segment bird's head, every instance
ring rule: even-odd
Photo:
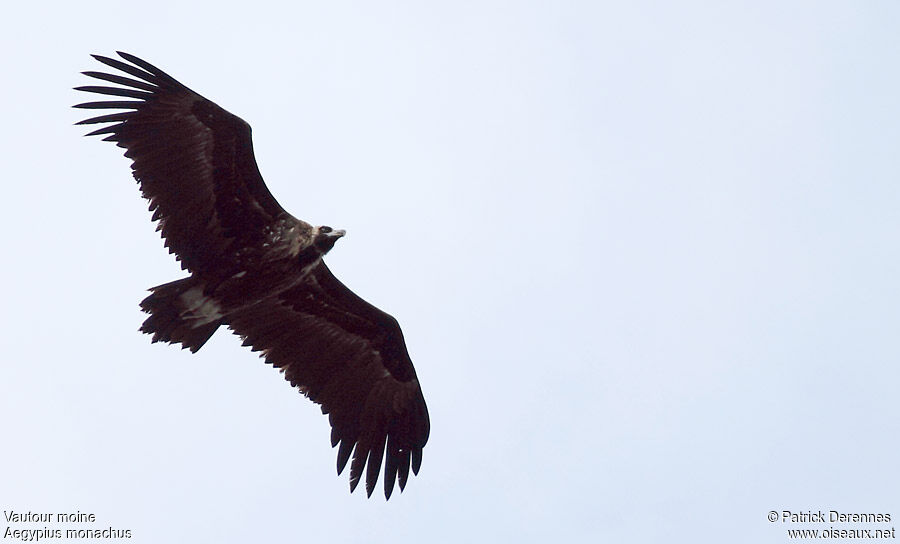
[[[324,254],[331,250],[338,239],[342,237],[347,233],[343,230],[336,230],[326,226],[320,226],[315,229],[313,240],[314,245]]]

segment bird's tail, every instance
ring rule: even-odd
[[[193,276],[154,287],[149,290],[153,293],[140,303],[142,310],[150,314],[141,327],[140,331],[152,335],[152,342],[164,341],[170,343],[179,343],[194,353],[203,346],[223,322],[221,310],[213,299],[204,294],[204,284]]]

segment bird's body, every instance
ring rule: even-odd
[[[277,301],[277,296],[304,283],[315,285],[315,279],[309,276],[318,266],[322,266],[322,258],[344,231],[319,232],[323,227],[314,227],[287,215],[264,228],[260,242],[248,245],[239,245],[228,248],[216,268],[195,272],[191,277],[152,288],[153,294],[141,302],[141,307],[151,315],[140,329],[153,336],[153,341],[181,342],[183,348],[196,352],[222,323],[228,323],[228,317],[270,300]]]
[[[322,407],[332,424],[332,446],[338,446],[338,473],[353,455],[349,474],[352,491],[366,469],[366,493],[371,494],[384,458],[385,494],[389,498],[396,478],[403,490],[410,468],[417,474],[430,426],[424,399],[397,320],[356,296],[333,276],[322,259],[345,232],[311,225],[286,213],[269,192],[258,171],[253,153],[249,125],[139,58],[119,52],[128,63],[98,55],[96,60],[139,79],[98,72],[85,72],[87,76],[122,85],[118,87],[85,86],[77,90],[133,99],[83,103],[78,108],[127,110],[88,119],[79,124],[113,123],[93,132],[126,149],[133,171],[169,249],[191,275],[151,289],[152,293],[140,305],[150,315],[140,329],[159,341],[175,343],[197,352],[219,327],[227,326],[284,373],[289,382]]]

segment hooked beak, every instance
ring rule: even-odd
[[[315,236],[314,243],[321,251],[324,254],[331,250],[339,238],[343,237],[347,232],[344,230],[333,230],[329,228],[324,229],[318,229],[317,235]]]

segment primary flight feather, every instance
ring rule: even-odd
[[[262,180],[253,154],[250,125],[194,92],[158,68],[134,56],[119,51],[120,60],[93,54],[94,59],[127,75],[88,71],[83,74],[118,86],[82,86],[76,90],[124,98],[78,104],[76,108],[120,111],[83,120],[77,124],[105,124],[87,135],[106,135],[103,139],[126,149],[125,156],[132,160],[132,170],[167,246],[191,276],[152,288],[152,294],[141,302],[141,308],[150,314],[140,329],[158,341],[176,343],[196,353],[220,326],[227,326],[283,373],[286,379],[329,414],[332,446],[338,446],[338,474],[350,460],[350,487],[353,492],[365,471],[366,492],[371,495],[384,461],[384,492],[389,499],[396,480],[402,492],[410,470],[418,473],[430,426],[425,401],[397,320],[355,295],[332,274],[322,259],[344,232],[325,226],[315,227],[290,215],[278,204]]]

